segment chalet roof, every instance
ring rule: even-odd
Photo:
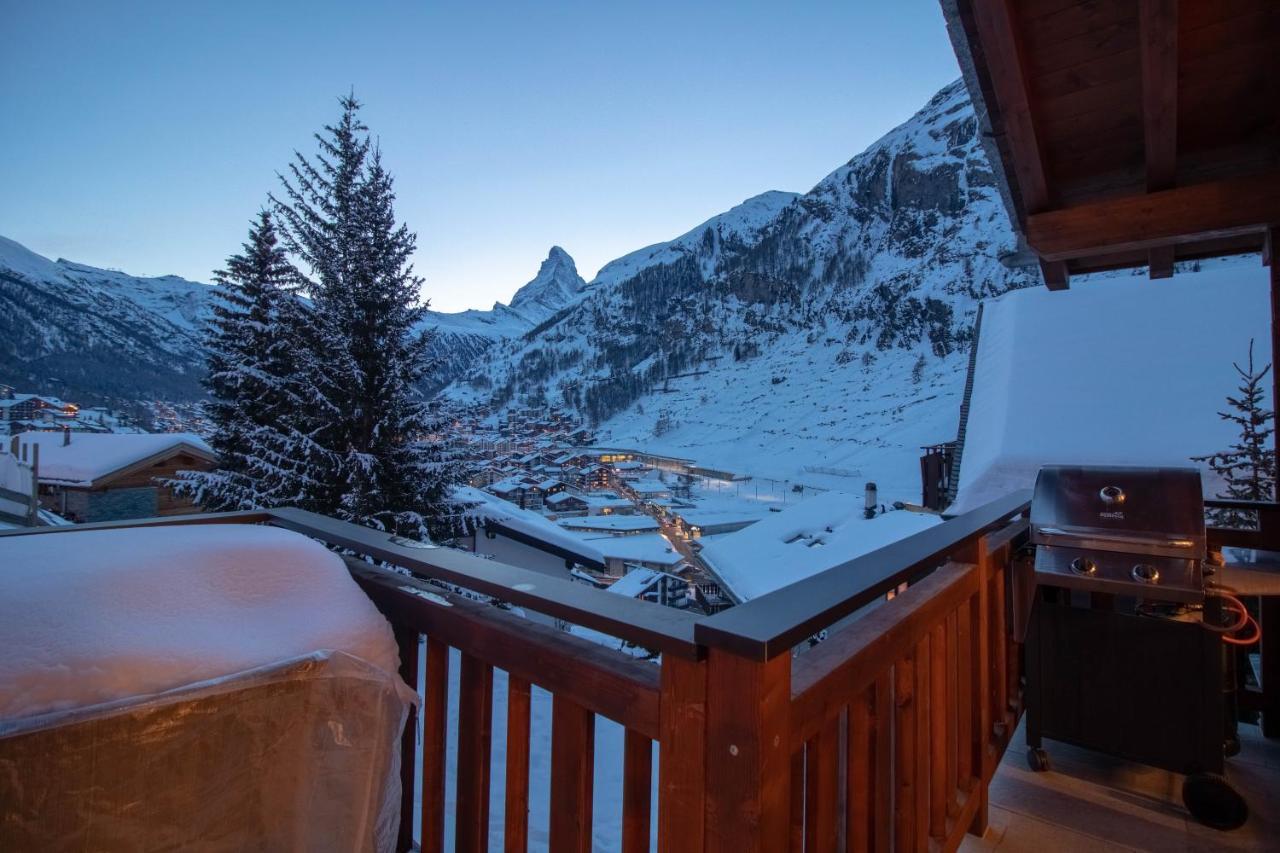
[[[740,600],[755,598],[804,578],[838,566],[939,523],[939,517],[905,511],[893,511],[869,520],[863,517],[863,496],[838,492],[827,492],[805,500],[779,513],[774,513],[741,531],[716,538],[704,545],[701,555],[731,593]],[[856,586],[859,580],[851,577],[850,586]]]
[[[1257,367],[1270,361],[1267,270],[1245,259],[1224,259],[1197,273],[1184,273],[1159,284],[1160,299],[1152,299],[1152,283],[1136,276],[1083,284],[1055,294],[1040,288],[1017,290],[985,302],[972,370],[956,500],[947,511],[960,514],[1018,489],[1032,489],[1038,469],[1046,464],[1194,465],[1192,458],[1223,450],[1239,439],[1237,429],[1218,415],[1240,382],[1232,363],[1245,363],[1251,338]],[[1211,470],[1201,466],[1207,496],[1218,494],[1220,484]]]
[[[611,531],[616,532],[629,532],[653,530],[659,530],[659,523],[648,516],[642,515],[602,515],[583,518],[566,519],[560,523],[563,527],[571,529]]]
[[[469,517],[482,521],[486,527],[502,532],[511,538],[538,549],[575,561],[592,568],[604,568],[604,557],[599,550],[544,517],[472,487],[456,487],[453,492],[454,498],[467,506],[466,513]]]
[[[676,551],[669,540],[659,533],[628,536],[600,536],[587,539],[589,543],[596,547],[608,558],[626,561],[643,562],[669,566],[674,566],[680,563],[684,558],[680,552]]]
[[[1149,267],[1152,277],[1168,277],[1176,261],[1261,250],[1267,227],[1280,223],[1280,36],[1280,5],[1271,0],[1239,0],[1229,3],[1100,3],[1065,0],[941,0],[949,31],[1010,216],[1039,261],[1050,288],[1066,287],[1069,275],[1120,267]]]
[[[606,588],[609,592],[630,597],[637,597],[645,593],[651,588],[663,577],[663,573],[642,567],[636,567]]]
[[[39,474],[41,482],[91,488],[99,483],[132,467],[157,461],[184,452],[210,462],[217,460],[208,444],[197,435],[186,433],[73,433],[69,444],[64,444],[65,435],[61,432],[23,432],[18,438],[23,445],[40,447]]]
[[[572,501],[577,501],[587,506],[585,499],[581,496],[567,492],[561,492],[556,494],[548,496],[544,501],[549,505],[555,506]]]

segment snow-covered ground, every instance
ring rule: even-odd
[[[859,492],[869,480],[877,483],[883,500],[920,500],[919,458],[922,447],[955,438],[967,363],[962,353],[943,359],[926,357],[919,384],[911,379],[919,353],[894,349],[878,355],[869,370],[853,370],[837,363],[841,348],[808,345],[805,334],[796,332],[774,343],[769,358],[722,364],[705,375],[671,380],[672,391],[646,400],[642,412],[631,409],[604,425],[608,443],[696,459],[697,464],[771,482],[736,487],[739,494],[765,492],[781,501],[794,499],[788,484]],[[665,414],[676,426],[654,438],[654,423]],[[778,374],[788,377],[781,383],[772,382]]]

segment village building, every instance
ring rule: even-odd
[[[702,510],[695,507],[688,509],[680,509],[674,516],[675,525],[689,538],[720,535],[735,532],[753,525],[768,514],[768,509],[710,510]]]
[[[476,527],[463,541],[463,547],[476,553],[507,564],[535,570],[554,577],[569,578],[571,569],[588,569],[602,572],[606,569],[604,556],[597,548],[540,515],[476,489],[463,487],[455,490],[453,497],[467,505],[466,513]]]
[[[560,522],[561,526],[570,530],[586,533],[602,533],[617,536],[632,536],[647,533],[654,533],[661,529],[659,523],[648,515],[626,515],[613,514],[609,515],[597,515],[568,519]]]
[[[582,496],[565,491],[561,491],[547,497],[544,502],[545,508],[548,512],[553,512],[560,516],[571,514],[587,514],[588,504]]]
[[[188,514],[201,510],[190,499],[175,495],[164,482],[183,470],[206,471],[215,468],[218,460],[209,446],[196,435],[177,433],[147,434],[84,434],[37,432],[20,434],[18,441],[30,452],[39,447],[39,491],[41,505],[74,522],[92,522]]]
[[[721,582],[722,587],[737,603],[753,599],[803,579],[843,565],[854,559],[905,537],[929,529],[941,522],[937,515],[894,510],[869,519],[865,517],[863,496],[833,491],[817,495],[778,513],[772,513],[745,529],[706,542],[699,555]]]
[[[687,608],[690,604],[690,586],[687,580],[676,575],[652,569],[636,567],[632,569],[605,589],[612,593],[648,601],[665,606]]]
[[[594,535],[586,540],[604,555],[608,573],[615,576],[626,574],[632,567],[641,567],[662,572],[676,572],[686,559],[680,552],[675,549],[667,538],[659,533],[622,536],[611,535],[603,536]]]

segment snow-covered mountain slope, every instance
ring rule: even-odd
[[[62,260],[52,262],[13,241],[0,236],[0,383],[37,388],[80,400],[165,398],[174,400],[193,399],[202,393],[198,380],[204,366],[199,330],[209,314],[214,287],[173,276],[145,278]]]
[[[591,286],[615,285],[652,266],[674,263],[689,255],[697,257],[700,268],[706,276],[713,273],[717,262],[726,247],[731,251],[753,244],[758,240],[762,229],[771,223],[788,204],[800,196],[796,192],[768,191],[749,199],[670,241],[649,246],[632,252],[606,264],[592,281]]]
[[[736,472],[846,490],[877,479],[888,498],[917,498],[919,446],[953,438],[976,305],[982,298],[1038,282],[1036,273],[1004,267],[999,257],[1015,248],[1013,235],[979,139],[977,123],[964,86],[958,81],[944,89],[911,118],[799,197],[768,193],[759,199],[781,203],[776,215],[764,212],[743,230],[701,227],[668,245],[651,247],[606,266],[583,300],[534,333],[489,347],[468,375],[445,392],[459,399],[488,399],[498,405],[566,403],[599,424],[602,441],[669,451]]]

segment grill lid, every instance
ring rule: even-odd
[[[1205,523],[1200,471],[1194,468],[1044,466],[1038,475],[1030,511],[1031,539],[1033,543],[1201,560],[1205,557]]]

